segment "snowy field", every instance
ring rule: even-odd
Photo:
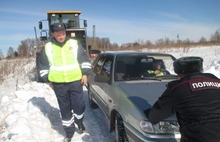
[[[0,142],[62,142],[64,136],[64,132],[62,128],[61,119],[59,112],[59,109],[54,92],[47,84],[39,83],[30,80],[33,78],[31,71],[33,70],[35,62],[34,59],[27,61],[23,64],[19,62],[21,64],[19,69],[16,69],[16,72],[12,72],[6,76],[6,80],[0,85]],[[74,136],[72,141],[81,142],[114,142],[114,133],[109,133],[109,127],[105,118],[102,112],[98,109],[92,110],[89,106],[88,102],[87,91],[84,87],[84,96],[86,103],[87,107],[86,107],[84,123],[86,128],[86,133],[80,135],[77,130]],[[214,73],[213,74],[220,78],[220,46],[214,46],[212,47],[182,48],[177,49],[161,50],[159,52],[169,53],[173,55],[177,58],[184,56],[198,56],[203,57],[204,61],[204,72]],[[4,61],[0,61],[0,66],[1,66]],[[158,52],[157,50],[150,50],[153,52]]]

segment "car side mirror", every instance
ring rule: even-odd
[[[84,20],[83,22],[84,24],[85,29],[87,26],[87,20]]]
[[[94,79],[95,82],[106,83],[110,84],[108,83],[110,83],[110,78],[108,76],[102,75],[96,75]]]
[[[42,22],[39,22],[39,29],[43,29],[43,25]]]

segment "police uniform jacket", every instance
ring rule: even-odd
[[[164,119],[176,113],[177,118],[180,125],[181,142],[220,142],[220,80],[215,76],[211,74],[207,73],[198,73],[196,74],[191,74],[186,76],[179,80],[168,83],[167,88],[163,94],[153,106],[152,108],[145,111],[145,113],[151,123],[155,124]]]
[[[37,60],[38,60],[38,71],[41,72],[41,76],[44,81],[45,82],[49,82],[48,77],[48,75],[50,67],[49,63],[48,58],[45,51],[45,46],[41,51],[39,56]],[[77,58],[79,64],[85,64],[85,62],[88,67],[81,67],[82,75],[88,75],[90,73],[91,69],[91,64],[88,56],[84,51],[84,50],[81,45],[81,44],[78,43]],[[57,42],[55,38],[54,38],[50,41],[53,43],[57,45],[58,45],[61,49],[64,44],[65,46],[65,44],[69,39],[70,38],[66,38],[65,42],[61,43]],[[64,82],[59,82],[62,83],[66,83]]]

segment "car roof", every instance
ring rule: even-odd
[[[132,54],[136,54],[143,55],[141,54],[145,55],[147,54],[148,55],[165,55],[174,57],[170,54],[157,52],[143,52],[129,51],[107,51],[109,52],[104,52],[103,54],[103,52],[99,54],[112,55],[112,56],[121,55]]]

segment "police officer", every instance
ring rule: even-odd
[[[161,61],[154,60],[153,64],[154,70],[148,70],[147,72],[152,76],[163,76],[164,75],[162,71],[161,70]]]
[[[169,74],[170,73],[166,70],[162,68],[162,60],[158,60],[154,59],[153,64],[153,69],[149,69],[144,73],[144,77],[155,76],[161,76]]]
[[[41,51],[39,58],[39,68],[40,74],[44,81],[49,83],[52,88],[53,88],[57,98],[62,118],[62,124],[67,137],[64,138],[64,142],[70,142],[74,134],[75,130],[75,122],[78,126],[78,128],[81,133],[85,132],[85,128],[83,122],[85,107],[85,102],[83,96],[83,85],[87,84],[87,76],[91,70],[91,66],[90,61],[87,55],[81,45],[75,40],[66,38],[65,24],[61,23],[56,23],[51,26],[51,30],[53,38],[52,38],[51,42],[46,43],[44,48]]]
[[[164,119],[176,113],[177,118],[180,126],[181,142],[220,142],[220,79],[212,74],[208,73],[202,73],[203,69],[203,59],[199,57],[190,56],[192,57],[184,57],[180,58],[173,63],[175,74],[176,72],[180,80],[173,81],[167,84],[167,88],[162,95],[151,108],[144,111],[147,117],[152,124],[155,124]]]

